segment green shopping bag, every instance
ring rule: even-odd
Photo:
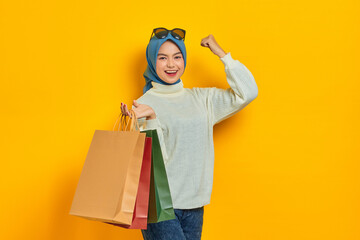
[[[173,207],[168,181],[165,167],[158,136],[156,129],[152,130],[148,130],[140,131],[146,133],[146,136],[152,138],[152,155],[151,174],[150,189],[149,202],[148,219],[148,223],[154,223],[163,221],[168,220],[175,219],[175,215]]]

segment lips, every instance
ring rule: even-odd
[[[177,70],[168,70],[164,72],[169,76],[175,76],[177,72]]]

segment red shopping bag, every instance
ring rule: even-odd
[[[131,229],[147,229],[148,210],[149,202],[150,183],[151,169],[152,140],[151,137],[146,137],[143,158],[139,183],[137,194],[134,211],[133,218],[131,225],[118,224],[114,223],[108,223],[120,227]]]

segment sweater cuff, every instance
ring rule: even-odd
[[[231,68],[233,64],[234,60],[232,57],[230,52],[229,52],[223,57],[219,59],[224,63],[225,67]]]
[[[155,129],[160,126],[160,124],[158,118],[153,119],[147,120],[146,121],[146,128],[149,129]]]

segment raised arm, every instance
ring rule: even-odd
[[[241,63],[237,60],[232,59],[231,54],[227,53],[221,60],[225,65],[226,79],[231,88],[225,89],[227,90],[222,89],[212,88],[209,92],[209,97],[212,104],[213,116],[213,124],[219,123],[221,121],[232,116],[241,110],[251,102],[258,96],[258,89],[254,78],[250,71]]]
[[[250,71],[240,62],[232,58],[231,54],[224,51],[215,40],[213,36],[211,35],[201,40],[201,46],[208,47],[214,54],[218,56],[225,66],[226,78],[230,88],[226,89],[210,88],[204,89],[201,93],[205,99],[211,120],[214,125],[219,122],[234,115],[256,98],[258,94],[258,89],[254,78]]]

